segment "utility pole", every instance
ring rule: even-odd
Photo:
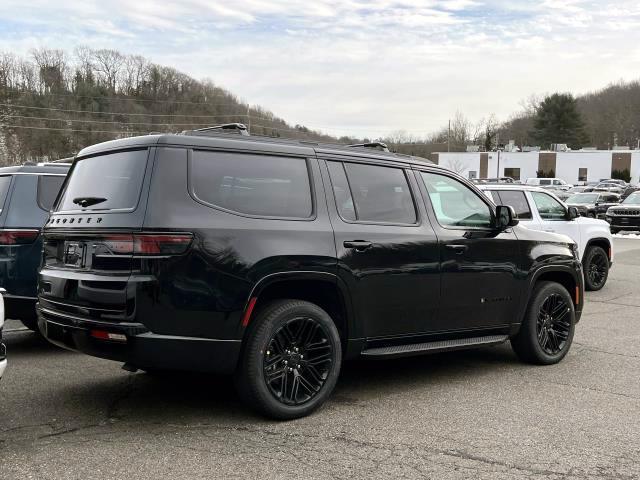
[[[250,133],[251,125],[250,109],[250,105],[248,103],[247,106],[247,133]]]
[[[450,144],[451,126],[451,121],[449,118],[448,127],[447,145],[447,151],[450,152]]]
[[[499,179],[501,177],[500,172],[500,158],[499,139],[499,132],[497,132],[496,135],[496,140],[497,160],[497,173],[496,177]]]

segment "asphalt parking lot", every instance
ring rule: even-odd
[[[570,353],[560,365],[536,368],[519,363],[507,345],[465,352],[381,362],[357,362],[346,365],[334,395],[324,408],[308,418],[286,423],[270,422],[256,416],[241,405],[228,379],[199,375],[153,376],[122,371],[119,364],[57,349],[39,340],[15,321],[7,322],[5,338],[11,363],[0,385],[0,479],[75,479],[326,478],[420,478],[531,479],[640,478],[640,240],[616,238],[617,256],[608,284],[601,292],[587,293],[587,304]]]

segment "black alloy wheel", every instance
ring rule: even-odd
[[[584,262],[585,286],[587,290],[596,291],[603,288],[608,278],[609,266],[609,259],[607,253],[600,247],[595,246],[589,248],[585,254]]]
[[[569,337],[571,326],[570,317],[571,309],[562,296],[558,294],[550,294],[543,302],[539,310],[536,326],[537,338],[540,346],[543,351],[549,355],[556,355],[563,350]]]
[[[575,329],[576,315],[573,300],[567,289],[561,284],[550,281],[543,281],[536,284],[531,294],[526,312],[518,333],[511,338],[511,344],[515,353],[524,362],[541,365],[551,365],[560,362],[567,354],[571,346]]]
[[[263,364],[264,380],[272,394],[281,402],[287,405],[301,405],[313,398],[322,388],[331,370],[333,359],[333,347],[329,339],[329,334],[322,326],[312,318],[306,317],[298,317],[290,320],[279,328],[272,336],[264,356]]]
[[[342,363],[342,344],[338,330],[332,318],[324,309],[308,301],[293,299],[281,299],[260,307],[258,313],[251,320],[245,336],[242,356],[235,377],[238,392],[246,404],[272,419],[289,420],[306,416],[321,406],[328,399],[336,384]]]

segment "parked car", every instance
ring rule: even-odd
[[[585,189],[585,193],[598,192],[605,192],[614,193],[620,195],[624,192],[625,188],[616,183],[605,182],[601,182],[594,186]]]
[[[5,320],[5,312],[3,294],[4,296],[4,289],[0,288],[0,380],[1,380],[5,371],[7,366],[6,351],[6,346],[2,342],[3,332],[3,328]]]
[[[0,168],[0,286],[6,290],[5,301],[7,318],[18,319],[30,329],[37,331],[37,319],[35,307],[37,294],[37,272],[41,260],[42,242],[40,231],[45,222],[62,183],[70,167],[70,163],[42,163],[35,165],[26,165]]]
[[[577,208],[581,216],[605,219],[607,210],[612,206],[619,204],[620,198],[617,194],[605,192],[591,192],[587,193],[579,193],[571,196],[565,200],[566,204]]]
[[[611,233],[615,234],[621,231],[640,231],[640,192],[630,194],[621,204],[609,208],[606,215],[607,220],[610,224]]]
[[[621,201],[625,200],[627,197],[634,193],[638,191],[640,191],[640,187],[636,185],[628,185],[625,189],[623,193],[621,195]]]
[[[568,193],[566,194],[572,195],[578,193],[584,193],[585,189],[588,188],[587,186],[583,185],[581,186],[574,186],[566,192]]]
[[[527,185],[543,187],[550,187],[559,190],[567,190],[572,189],[573,185],[566,183],[563,179],[557,178],[528,178],[525,183]]]
[[[521,225],[531,229],[564,234],[573,239],[578,246],[579,257],[583,265],[586,289],[594,291],[602,289],[607,282],[609,270],[613,262],[614,256],[613,242],[607,221],[578,216],[572,206],[567,207],[555,196],[548,191],[537,187],[521,186],[481,186],[480,188],[488,194],[495,204],[512,205],[516,212]]]
[[[621,179],[614,179],[608,178],[610,179],[601,179],[599,183],[611,183],[616,184],[623,188],[627,186],[628,184],[627,182]]]
[[[520,227],[512,207],[496,206],[468,180],[431,162],[360,146],[333,145],[224,133],[229,130],[247,133],[243,125],[227,126],[175,135],[152,135],[116,140],[88,147],[78,154],[44,231],[45,243],[39,282],[39,325],[50,342],[98,357],[124,362],[128,370],[196,370],[234,374],[241,398],[270,418],[289,419],[308,415],[325,401],[336,384],[343,359],[359,357],[378,359],[498,344],[509,340],[520,359],[537,364],[555,364],[567,354],[583,307],[583,275],[577,246],[569,237]]]

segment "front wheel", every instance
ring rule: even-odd
[[[251,407],[265,415],[276,419],[287,420],[306,416],[322,405],[334,389],[341,368],[341,344],[338,331],[330,316],[317,305],[302,300],[280,300],[267,305],[253,320],[247,335],[246,343],[236,379],[238,390],[244,401]]]
[[[608,278],[609,268],[609,259],[605,250],[597,246],[593,246],[588,248],[585,253],[583,262],[585,281],[585,289],[591,291],[597,291],[603,288]]]
[[[553,282],[541,282],[535,287],[529,302],[522,325],[518,334],[511,338],[512,348],[521,360],[530,363],[545,365],[555,364],[562,360],[569,350],[573,338],[575,327],[575,308],[571,297],[563,285]]]

